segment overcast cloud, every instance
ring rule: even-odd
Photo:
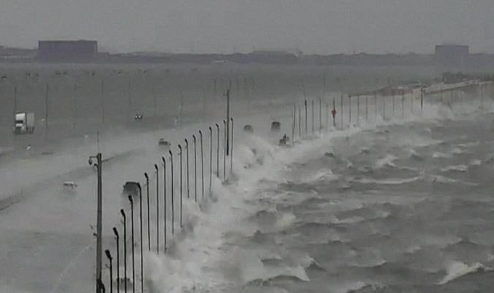
[[[0,45],[27,47],[37,47],[37,39],[97,39],[102,49],[114,52],[139,51],[157,51],[207,53],[211,52],[230,53],[234,51],[249,52],[254,49],[298,48],[307,53],[325,54],[363,52],[374,53],[403,53],[414,52],[423,53],[432,52],[435,44],[446,42],[468,44],[474,52],[494,52],[494,0],[0,0]]]

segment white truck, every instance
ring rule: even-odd
[[[33,112],[22,112],[20,113],[16,113],[15,118],[15,124],[14,133],[17,134],[29,134],[34,132],[35,124],[35,116]]]

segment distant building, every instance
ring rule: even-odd
[[[35,56],[36,54],[36,50],[32,49],[15,48],[0,46],[0,58],[9,59],[22,59],[31,58]]]
[[[434,58],[437,65],[448,66],[461,66],[465,65],[469,56],[469,46],[463,45],[437,45],[435,48],[435,54]]]
[[[44,41],[38,41],[38,58],[42,60],[54,60],[85,61],[93,59],[97,57],[98,51],[98,46],[97,41],[89,40],[48,40]]]

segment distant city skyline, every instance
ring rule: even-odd
[[[116,53],[143,51],[182,53],[246,53],[259,49],[299,49],[306,54],[398,53],[433,53],[436,44],[451,43],[469,45],[471,53],[494,53],[494,2],[490,0],[352,0],[206,0],[199,2],[192,0],[148,0],[144,1],[122,0],[42,0],[32,1],[2,0],[0,7],[0,45],[25,48],[37,48],[37,40],[54,39],[97,39],[101,51]]]

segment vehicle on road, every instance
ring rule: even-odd
[[[124,184],[123,188],[122,195],[126,196],[130,195],[133,197],[137,197],[139,194],[139,184],[138,182],[128,181]]]
[[[14,133],[17,134],[30,134],[34,132],[35,124],[35,116],[33,112],[22,112],[20,113],[16,113],[15,118],[15,122]]]

